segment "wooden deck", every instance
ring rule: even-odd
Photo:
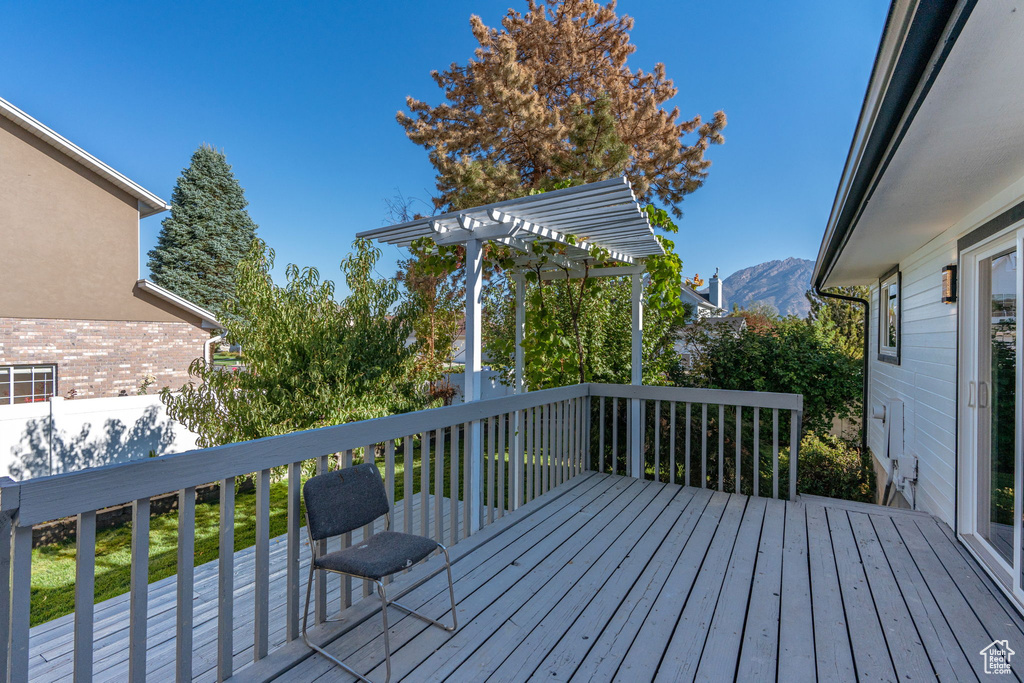
[[[817,498],[788,503],[591,473],[580,475],[453,548],[459,628],[453,635],[391,611],[394,680],[426,681],[757,680],[973,680],[985,678],[980,650],[997,638],[1024,653],[1024,620],[943,525],[929,515]],[[366,600],[346,611],[346,622],[323,626],[316,640],[374,680],[384,680],[381,628],[375,600]],[[349,681],[345,674],[298,643],[290,643],[261,662],[235,674],[240,680]],[[403,602],[439,618],[447,615],[446,583],[435,559],[396,581],[392,591],[407,590]]]
[[[426,681],[619,680],[881,680],[914,679],[973,680],[984,678],[980,650],[997,638],[1024,653],[1024,621],[943,524],[925,514],[817,498],[791,503],[590,473],[577,476],[452,548],[459,630],[452,635],[391,610],[394,680]],[[267,658],[234,674],[237,680],[342,681],[351,679],[298,642],[283,644],[283,541],[275,539],[271,562],[271,647],[282,645]],[[345,620],[316,628],[316,640],[376,680],[384,678],[379,602],[373,596],[344,611]],[[127,595],[96,605],[95,680],[127,680]],[[173,677],[175,609],[173,577],[150,585],[150,645],[147,671],[152,681]],[[194,653],[197,680],[215,680],[216,563],[196,568]],[[71,677],[72,621],[69,616],[32,629],[32,680],[57,680]],[[390,595],[447,621],[447,586],[437,557],[394,580]],[[236,665],[251,661],[252,613],[245,608],[253,579],[251,549],[236,554]],[[340,606],[339,584],[333,581],[328,604]]]

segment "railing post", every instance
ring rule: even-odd
[[[466,403],[479,400],[481,396],[482,298],[483,260],[483,246],[480,240],[471,239],[466,242],[466,267],[465,380],[465,392],[464,399]],[[481,422],[476,420],[470,422],[466,434],[465,453],[468,463],[468,496],[465,502],[468,531],[471,536],[482,527],[483,501],[483,462]]]
[[[12,680],[10,674],[12,639],[12,626],[16,626],[16,620],[12,619],[12,584],[11,566],[14,524],[13,520],[20,504],[20,489],[11,477],[0,477],[0,578],[0,630],[0,678],[5,681]]]
[[[643,285],[641,273],[633,273],[631,277],[632,311],[631,366],[631,384],[637,386],[642,385],[642,343],[643,309],[642,301]],[[641,399],[633,398],[630,402],[630,476],[638,479],[643,477],[643,439],[644,427],[642,418]]]

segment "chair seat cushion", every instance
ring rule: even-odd
[[[439,548],[435,541],[421,536],[389,531],[384,531],[373,535],[368,539],[341,550],[329,553],[319,558],[315,563],[318,568],[342,572],[376,580],[406,568],[422,560]]]

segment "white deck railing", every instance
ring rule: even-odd
[[[102,508],[131,502],[133,509],[129,621],[129,677],[144,680],[147,646],[150,498],[169,492],[178,491],[176,679],[187,680],[192,677],[193,581],[196,486],[220,482],[217,645],[218,679],[228,679],[233,672],[234,504],[236,478],[253,475],[256,491],[253,658],[267,656],[270,612],[270,484],[275,475],[287,481],[287,547],[285,631],[289,641],[299,638],[301,513],[300,492],[302,473],[349,466],[369,455],[382,469],[392,505],[400,491],[405,501],[391,528],[424,535],[450,545],[581,472],[593,469],[647,478],[779,497],[780,412],[789,426],[790,453],[797,453],[803,397],[797,395],[636,386],[587,384],[535,392],[313,430],[21,482],[0,481],[0,540],[0,570],[0,640],[6,643],[0,668],[10,682],[28,680],[33,526],[69,516],[77,519],[74,637],[74,679],[92,679],[96,514]],[[316,623],[327,618],[326,584],[314,584]],[[790,458],[787,489],[791,498],[796,494],[796,456]],[[644,429],[636,429],[623,406],[630,402]],[[481,444],[466,443],[476,423],[480,425]],[[771,411],[771,428],[760,420],[762,411]],[[726,442],[735,449],[735,459],[726,458]],[[762,430],[773,446],[762,449]],[[345,607],[352,593],[342,590]]]

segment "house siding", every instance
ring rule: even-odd
[[[0,365],[57,364],[58,394],[65,396],[74,389],[77,397],[100,397],[117,396],[122,390],[129,394],[135,394],[146,375],[151,375],[156,379],[149,391],[153,392],[167,386],[177,390],[188,380],[188,365],[203,354],[203,346],[210,336],[208,331],[187,322],[137,322],[46,319],[0,318]]]
[[[951,526],[954,522],[955,510],[957,305],[941,304],[941,268],[957,260],[956,240],[945,234],[899,263],[902,280],[901,356],[899,365],[878,361],[878,333],[879,289],[876,282],[871,288],[869,406],[885,405],[889,400],[898,399],[904,403],[904,454],[918,457],[918,483],[916,489],[916,508],[934,514]],[[885,458],[885,429],[881,420],[868,419],[868,446],[877,459]]]

